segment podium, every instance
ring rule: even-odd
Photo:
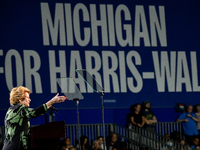
[[[65,122],[63,121],[59,121],[57,122],[52,122],[37,126],[31,128],[31,150],[42,150],[46,149],[51,150],[56,150],[58,147],[60,143],[60,138],[65,138]]]

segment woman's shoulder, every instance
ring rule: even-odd
[[[24,105],[19,104],[15,104],[11,106],[10,106],[7,112],[12,112],[10,111],[17,112],[22,109],[23,109]]]

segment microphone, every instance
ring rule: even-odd
[[[53,123],[55,120],[55,114],[57,113],[58,109],[54,107],[50,107],[50,109],[49,107],[50,111],[49,115],[53,117]],[[53,113],[53,111],[54,111],[54,112]]]
[[[53,110],[58,111],[58,109],[54,107],[50,107],[50,110],[53,111]]]

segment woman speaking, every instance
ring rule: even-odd
[[[31,92],[28,88],[21,86],[12,89],[10,93],[10,103],[11,107],[8,110],[5,117],[5,138],[3,150],[25,150],[30,149],[28,142],[28,138],[30,135],[29,131],[30,127],[29,117],[30,118],[35,118],[47,112],[48,110],[53,104],[58,103],[64,102],[67,98],[64,96],[59,96],[59,94],[58,94],[46,103],[42,105],[35,109],[31,108],[28,108],[30,104],[31,99],[29,98]]]

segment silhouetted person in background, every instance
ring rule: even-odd
[[[94,140],[92,144],[92,149],[90,150],[102,150],[100,146],[100,141],[98,140]]]
[[[154,133],[155,133],[155,123],[157,123],[157,119],[154,113],[151,109],[151,103],[148,101],[144,101],[142,105],[143,105],[143,110],[142,114],[143,113],[145,117],[145,124],[146,122],[145,127],[146,130],[151,132]]]
[[[197,128],[200,135],[200,105],[198,105],[200,104],[196,105],[196,112],[195,113],[198,119],[197,126]]]
[[[132,125],[138,126],[139,127],[143,127],[145,123],[145,116],[140,112],[141,108],[141,105],[139,103],[135,103],[133,109],[135,109],[131,111],[130,118]]]
[[[178,117],[177,122],[182,122],[183,130],[186,138],[186,142],[190,144],[191,145],[194,139],[197,138],[198,138],[199,133],[197,129],[196,122],[197,124],[198,120],[196,116],[192,111],[193,111],[193,106],[191,105],[190,104],[187,108],[187,112],[182,114]]]
[[[113,147],[117,147],[115,148],[119,149],[119,144],[118,137],[116,133],[112,133],[114,134],[111,134],[110,139],[106,142],[107,146],[107,150],[112,150]]]
[[[100,148],[103,150],[108,150],[107,149],[105,145],[105,149],[104,149],[103,140],[103,136],[100,136],[96,139],[98,139],[100,143]]]
[[[79,143],[76,147],[78,150],[81,145],[81,150],[88,150],[88,140],[87,136],[84,135],[80,137],[80,145]]]
[[[61,143],[62,145],[62,143],[66,144],[66,150],[69,150],[70,147],[73,147],[73,145],[71,145],[71,141],[69,137],[67,137],[63,139]]]

